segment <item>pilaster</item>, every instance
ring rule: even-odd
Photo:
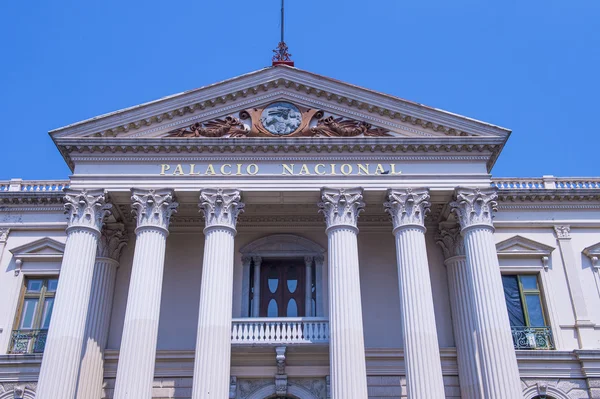
[[[329,289],[330,345],[331,389],[333,399],[354,398],[352,399],[367,399],[367,389],[364,345],[357,237],[358,232],[357,219],[364,206],[362,188],[337,189],[324,187],[321,191],[321,201],[318,205],[325,218],[328,241]]]
[[[152,397],[152,383],[154,379],[154,372],[162,287],[166,240],[171,215],[176,211],[178,204],[174,199],[173,189],[154,190],[132,189],[132,209],[137,221],[135,249],[122,337],[114,394],[114,399],[146,399]]]
[[[10,228],[0,228],[0,262],[2,259],[4,251],[10,232]]]
[[[415,399],[420,398],[445,398],[434,309],[425,238],[424,218],[430,207],[428,189],[422,188],[414,189],[390,189],[387,193],[388,202],[384,204],[386,212],[391,216],[396,244],[398,274],[407,384],[407,397]]]
[[[78,374],[84,340],[88,307],[91,295],[95,260],[99,235],[105,218],[109,215],[112,205],[106,202],[106,193],[102,190],[76,190],[66,189],[65,194],[65,208],[68,218],[67,236],[56,297],[38,382],[37,399],[54,399],[58,398],[73,399],[76,393]]]
[[[205,240],[200,298],[199,315],[193,378],[192,399],[219,398],[228,398],[230,387],[231,333],[233,283],[233,270],[234,240],[238,215],[243,211],[244,205],[241,201],[241,196],[238,190],[217,188],[201,190],[199,205],[205,219]]]
[[[577,334],[579,349],[592,349],[597,347],[597,340],[595,330],[595,325],[591,320],[588,311],[584,296],[584,292],[579,279],[577,267],[578,263],[571,242],[571,233],[569,225],[555,225],[554,227],[565,271],[568,288],[572,303],[575,319],[575,327]]]
[[[456,188],[456,201],[450,204],[453,212],[457,215],[464,240],[469,289],[467,294],[472,296],[475,322],[475,333],[480,364],[483,395],[486,399],[517,398],[521,397],[520,380],[519,373],[504,296],[498,259],[493,234],[494,230],[492,218],[497,205],[497,188]]]
[[[85,347],[80,369],[77,395],[77,399],[98,399],[102,393],[104,369],[103,353],[107,343],[116,274],[122,249],[127,245],[128,237],[124,225],[115,223],[106,225],[102,232],[99,240],[94,272],[91,296],[87,319]]]

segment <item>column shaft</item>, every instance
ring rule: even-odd
[[[63,258],[57,291],[40,373],[36,397],[40,399],[74,398],[76,389],[79,367],[84,339],[87,312],[90,298],[96,251],[97,247],[98,233],[87,229],[78,229],[71,231],[68,235]]]
[[[252,313],[252,317],[260,317],[260,284],[261,280],[260,275],[261,265],[261,261],[260,257],[254,257],[253,260],[254,269],[253,280],[253,290]]]
[[[123,330],[114,395],[114,399],[147,399],[152,397],[152,385],[154,378],[154,374],[163,274],[166,239],[166,232],[147,229],[137,233],[136,243]]]
[[[337,189],[325,187],[321,189],[320,211],[324,214],[327,227],[326,232],[328,240],[329,296],[331,391],[332,399],[367,399],[368,395],[367,389],[363,326],[357,236],[358,232],[357,223],[359,214],[364,208],[362,188]]]
[[[478,346],[484,393],[484,397],[491,399],[516,398],[521,397],[521,386],[517,362],[505,300],[499,265],[492,231],[488,226],[480,227],[475,226],[463,231],[469,274],[473,295],[474,313],[476,322]]]
[[[104,371],[103,353],[107,342],[115,280],[117,267],[117,262],[109,258],[98,258],[95,263],[92,289],[87,321],[85,349],[81,363],[77,395],[77,399],[96,399],[101,397]]]
[[[136,241],[121,344],[120,348],[114,395],[114,399],[148,399],[152,397],[156,352],[166,244],[170,217],[178,205],[173,199],[173,190],[146,190],[132,189],[132,207],[137,217]]]
[[[464,242],[467,268],[468,288],[466,294],[472,298],[475,331],[484,398],[489,399],[522,398],[519,372],[506,305],[499,264],[493,234],[494,230],[492,218],[497,206],[497,188],[456,188],[456,201],[451,203],[452,210],[458,217]]]
[[[479,371],[479,362],[477,350],[477,343],[474,336],[475,332],[474,309],[471,295],[468,294],[469,284],[469,278],[465,256],[457,256],[447,260],[448,280],[453,326],[457,350],[457,359],[459,370],[460,385],[462,398],[467,399],[483,399]]]
[[[227,398],[229,394],[231,347],[232,297],[234,234],[229,228],[214,228],[207,232],[204,252],[198,328],[196,345],[192,399],[216,398]]]
[[[98,240],[104,219],[110,212],[111,205],[105,203],[105,193],[101,190],[65,190],[65,207],[70,216],[66,242],[55,301],[38,382],[36,399],[74,399],[76,392],[78,375],[85,334],[87,314],[91,291]]]
[[[423,228],[409,226],[396,231],[396,244],[402,325],[404,340],[404,352],[406,368],[407,386],[407,397],[416,399],[421,398],[441,399],[445,397],[433,302],[425,242],[424,232]]]
[[[200,207],[206,221],[205,234],[205,241],[197,334],[192,391],[192,399],[203,399],[212,398],[219,399],[228,397],[230,388],[232,300],[233,293],[234,239],[236,232],[235,228],[238,215],[244,210],[239,190],[225,189],[203,189],[200,195]],[[255,265],[260,263],[260,259],[255,259]]]
[[[306,267],[305,276],[305,316],[307,317],[316,316],[312,312],[312,268],[313,258],[308,256],[305,260],[305,269]]]
[[[337,227],[328,232],[328,260],[330,277],[329,281],[330,347],[331,381],[332,399],[341,399],[348,398],[367,399],[366,371],[360,282],[357,240],[356,230],[351,228]]]

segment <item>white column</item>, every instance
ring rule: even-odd
[[[522,397],[519,373],[505,300],[498,259],[493,235],[494,231],[492,217],[497,205],[497,188],[472,189],[468,188],[457,188],[456,193],[457,200],[449,205],[458,217],[464,239],[469,289],[466,294],[472,296],[475,322],[475,340],[477,341],[483,388],[483,396],[487,399],[516,398]]]
[[[156,352],[166,241],[170,219],[179,204],[174,201],[173,189],[152,190],[132,189],[132,208],[137,220],[135,249],[131,275],[115,385],[114,399],[147,399],[152,397]]]
[[[434,309],[425,238],[424,217],[429,208],[429,190],[422,188],[413,189],[392,189],[387,192],[388,201],[384,205],[387,212],[392,216],[393,232],[396,239],[397,260],[402,327],[403,331],[407,386],[407,397],[414,399],[426,398],[441,399],[445,397]]]
[[[84,340],[87,313],[89,305],[98,240],[104,219],[110,212],[111,205],[106,203],[105,192],[101,190],[85,190],[81,191],[67,189],[65,193],[65,208],[69,217],[66,242],[55,301],[38,382],[36,399],[75,399],[78,374]]]
[[[331,390],[333,399],[368,399],[364,345],[357,236],[358,232],[357,221],[359,214],[364,208],[362,188],[339,189],[331,188],[322,188],[321,193],[320,211],[324,214],[327,228],[328,242],[330,339]]]
[[[482,388],[477,349],[477,345],[474,335],[475,330],[474,309],[472,301],[472,296],[469,292],[469,279],[463,239],[459,227],[454,223],[440,226],[440,233],[436,241],[442,248],[446,259],[445,264],[447,268],[448,283],[454,335],[456,343],[461,395],[462,399],[483,399]]]
[[[306,256],[305,259],[305,302],[305,316],[309,317],[316,316],[312,314],[312,272],[313,256]]]
[[[324,289],[322,279],[323,281],[323,268],[325,259],[323,255],[319,255],[314,258],[315,263],[314,274],[315,272],[316,296],[316,314],[312,316],[320,317],[324,317],[324,308],[323,299],[324,295],[323,293]]]
[[[94,271],[92,290],[88,311],[84,352],[80,367],[79,380],[77,392],[77,399],[96,399],[101,398],[104,372],[104,364],[103,355],[108,337],[113,298],[115,279],[121,253],[128,240],[124,225],[115,223],[107,225],[103,229],[100,237]]]
[[[227,398],[229,394],[230,382],[232,301],[233,291],[233,259],[237,217],[243,210],[244,205],[241,201],[240,191],[231,189],[204,189],[200,196],[200,207],[206,219],[204,255],[203,259],[198,328],[197,334],[193,380],[192,399]]]
[[[262,259],[260,256],[253,256],[252,259],[254,269],[253,278],[253,297],[252,306],[253,304],[252,313],[252,317],[260,317],[260,283],[261,281],[260,274]]]

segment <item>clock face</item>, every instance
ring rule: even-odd
[[[302,116],[298,108],[293,104],[286,102],[278,102],[271,104],[264,109],[261,116],[261,123],[266,130],[275,135],[280,135],[282,136],[291,134],[300,127],[302,120]]]

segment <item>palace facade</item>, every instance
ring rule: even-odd
[[[67,181],[0,181],[0,399],[147,399],[151,398],[222,399],[361,399],[408,398],[415,399],[600,398],[600,178],[495,178],[490,173],[511,132],[507,129],[348,84],[280,64],[219,83],[87,120],[49,132],[73,173]]]

